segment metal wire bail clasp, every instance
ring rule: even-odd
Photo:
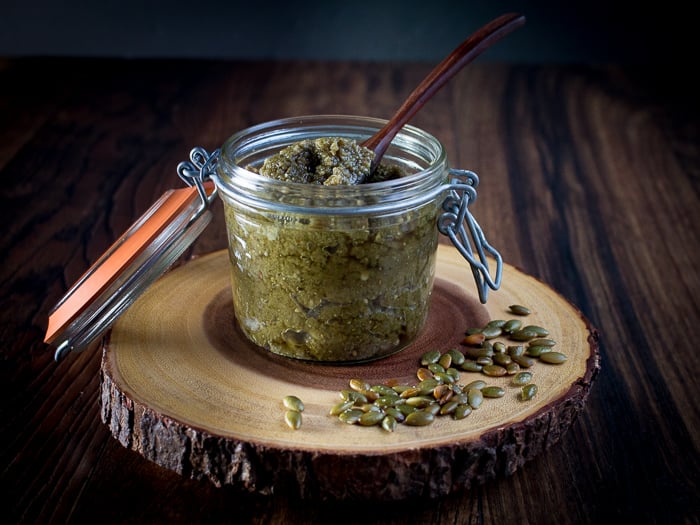
[[[476,190],[479,180],[476,173],[466,170],[450,169],[451,180],[448,187],[449,191],[448,195],[443,202],[443,212],[438,218],[438,228],[441,233],[449,237],[452,242],[471,266],[481,302],[486,304],[489,288],[496,290],[500,287],[503,263],[500,253],[488,243],[481,228],[468,209],[469,204],[475,201],[477,196]],[[495,259],[496,265],[495,277],[490,273],[487,252]]]
[[[217,190],[207,192],[204,183],[211,179],[211,175],[214,171],[216,167],[220,153],[220,149],[216,149],[210,155],[203,147],[195,147],[190,152],[190,161],[184,161],[179,163],[177,167],[178,176],[189,186],[196,186],[197,190],[202,201],[202,207],[205,208],[213,201],[216,196]]]

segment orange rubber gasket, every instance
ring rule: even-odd
[[[112,253],[98,265],[94,265],[79,279],[80,284],[50,313],[44,343],[51,343],[72,322],[80,315],[83,310],[114,282],[117,277],[144,251],[163,230],[199,196],[195,186],[166,191],[161,197],[164,201],[143,224],[132,232],[126,239],[122,237],[113,244],[106,253]],[[143,217],[133,223],[132,229]],[[214,185],[209,183],[208,192]]]

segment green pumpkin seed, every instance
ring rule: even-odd
[[[422,396],[417,396],[405,399],[405,404],[418,408],[424,408],[432,403],[435,399],[424,395],[420,395]]]
[[[447,353],[446,353],[442,355],[438,361],[438,364],[445,370],[446,370],[452,366],[452,358],[451,354]]]
[[[493,365],[493,359],[490,357],[480,357],[475,361],[480,365],[485,366],[489,366]]]
[[[445,369],[441,364],[437,363],[432,363],[427,366],[427,369],[433,373],[433,374],[440,373],[445,373]]]
[[[545,346],[552,347],[556,345],[556,341],[553,340],[548,338],[536,338],[538,339],[531,340],[529,344],[532,345]]]
[[[406,416],[399,409],[395,407],[387,407],[384,411],[387,416],[391,416],[392,417],[399,423],[403,422],[404,421]]]
[[[385,416],[383,412],[379,411],[370,411],[365,413],[358,419],[357,423],[362,426],[373,426],[379,424]]]
[[[425,426],[431,424],[435,420],[435,416],[431,413],[420,410],[412,413],[407,416],[404,422],[406,425],[413,426]]]
[[[534,330],[530,330],[523,328],[510,333],[510,338],[516,341],[528,341],[532,339],[536,338],[540,336],[539,332]]]
[[[521,399],[525,401],[533,399],[536,394],[538,389],[536,384],[531,383],[522,387],[521,392]]]
[[[481,391],[485,398],[499,398],[505,396],[505,389],[499,386],[485,386]]]
[[[442,405],[440,409],[440,414],[442,415],[446,415],[454,413],[457,408],[460,404],[458,401],[453,399]]]
[[[517,374],[520,370],[520,366],[517,362],[512,362],[506,365],[506,374],[508,375],[512,375]]]
[[[493,355],[493,363],[504,367],[508,365],[508,364],[512,362],[512,358],[508,354],[502,353],[498,353]]]
[[[518,319],[512,319],[510,320],[509,320],[504,324],[502,328],[503,332],[507,333],[511,333],[518,330],[522,327],[522,321]]]
[[[346,401],[343,401],[333,406],[330,411],[330,415],[337,416],[346,411],[350,409],[354,404],[354,402],[350,400]]]
[[[287,425],[291,428],[295,430],[300,429],[302,422],[302,413],[296,410],[290,409],[285,412],[284,418]]]
[[[374,405],[382,408],[395,405],[401,398],[396,394],[392,395],[383,396],[375,400]],[[404,400],[400,400],[403,402]]]
[[[517,363],[520,366],[524,368],[529,368],[535,364],[535,359],[532,358],[527,356],[521,355],[517,356],[511,356],[513,361]]]
[[[465,362],[460,365],[460,366],[463,371],[472,372],[479,372],[481,371],[483,367],[474,361],[472,360],[465,360]]]
[[[505,325],[506,321],[507,320],[501,319],[490,320],[486,325],[486,327],[492,327],[501,328]]]
[[[304,408],[304,404],[301,399],[296,396],[288,395],[283,398],[283,403],[284,407],[290,410],[295,410],[299,412],[303,412]]]
[[[446,370],[446,374],[455,380],[453,382],[457,382],[460,378],[460,374],[459,372],[456,368],[452,367],[451,367]]]
[[[351,389],[355,391],[364,393],[370,390],[370,385],[364,381],[359,379],[354,378],[349,381],[349,385]]]
[[[417,386],[412,386],[414,387],[410,387],[402,392],[401,393],[399,397],[404,399],[416,396],[421,394],[422,390]],[[436,387],[437,385],[437,381],[435,385]]]
[[[361,409],[351,409],[346,411],[339,414],[338,418],[345,423],[350,424],[355,424],[364,413]]]
[[[483,402],[484,397],[481,390],[477,389],[470,389],[467,394],[468,395],[469,405],[474,409],[478,409]]]
[[[434,403],[422,409],[423,411],[431,414],[434,416],[438,414],[441,408],[440,404]]]
[[[398,425],[397,421],[392,415],[387,415],[382,419],[381,424],[382,428],[388,432],[394,432]]]
[[[516,374],[511,381],[514,386],[523,386],[529,383],[532,379],[533,375],[529,372],[524,371]]]
[[[477,389],[481,389],[486,386],[486,382],[482,380],[475,380],[464,386],[463,390],[468,392],[468,390],[473,388]]]
[[[529,345],[526,350],[526,355],[533,357],[540,357],[543,353],[551,352],[551,347],[547,346],[539,345]]]
[[[552,351],[545,353],[540,356],[540,361],[550,364],[560,364],[564,363],[567,359],[566,355],[559,352]]]
[[[482,333],[485,337],[485,339],[493,339],[500,336],[502,334],[502,330],[500,327],[494,326],[486,326],[482,331]]]
[[[524,354],[524,347],[521,345],[515,345],[511,346],[507,346],[507,352],[511,357],[515,356],[519,356]]]
[[[377,384],[379,385],[373,385],[370,389],[370,391],[378,393],[380,396],[393,395],[395,394],[395,392],[392,388],[385,385]]]
[[[522,328],[523,331],[533,332],[536,333],[538,337],[543,338],[545,338],[548,334],[549,336],[549,331],[546,329],[540,326],[536,325],[528,325]]]
[[[426,395],[431,394],[435,387],[442,383],[435,377],[420,382],[417,386],[419,390],[419,395]]]
[[[442,383],[447,384],[452,384],[456,382],[456,378],[451,375],[446,373],[436,373],[434,377],[442,382]]]
[[[506,353],[506,345],[502,341],[498,341],[493,343],[493,349],[495,353],[497,353],[501,354]]]
[[[514,304],[509,306],[509,308],[510,312],[516,315],[526,316],[530,314],[530,309],[524,306],[518,304]]]
[[[456,349],[452,349],[447,352],[451,357],[452,359],[452,365],[455,366],[460,366],[465,361],[465,357],[463,353]]]
[[[472,407],[467,404],[459,404],[455,410],[452,415],[455,420],[460,420],[465,418],[472,413]]]
[[[404,404],[401,405],[397,405],[397,409],[405,416],[407,416],[412,413],[418,410],[418,408],[404,403]]]
[[[506,375],[506,370],[504,367],[497,365],[487,365],[482,368],[482,373],[491,377],[498,377]]]
[[[493,348],[470,348],[465,349],[465,356],[475,360],[481,357],[489,357],[493,355]]]
[[[427,366],[428,364],[435,363],[440,359],[441,353],[436,350],[432,350],[424,353],[421,357],[421,366]]]

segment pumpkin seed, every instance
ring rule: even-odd
[[[519,341],[528,341],[535,338],[540,337],[540,333],[534,330],[523,328],[520,329],[515,331],[511,333],[509,337],[514,340]]]
[[[522,328],[523,331],[533,332],[536,333],[538,337],[543,338],[545,338],[548,334],[549,336],[549,331],[546,329],[540,326],[536,325],[528,325]]]
[[[483,367],[474,361],[472,360],[465,360],[465,362],[461,365],[460,366],[463,371],[472,372],[479,372],[481,371]]]
[[[283,404],[287,409],[291,410],[295,410],[299,412],[303,412],[304,408],[304,404],[301,399],[296,396],[288,395],[283,398]]]
[[[517,355],[519,356],[511,356],[513,361],[517,363],[520,366],[524,368],[529,368],[535,364],[535,360],[532,358],[527,356],[521,355]]]
[[[530,309],[524,306],[518,304],[514,304],[509,306],[509,311],[516,315],[526,316],[530,314]]]
[[[380,394],[380,396],[393,395],[395,394],[395,392],[392,388],[385,385],[377,384],[379,385],[373,385],[370,389],[370,391]]]
[[[404,421],[406,416],[397,408],[395,407],[387,407],[384,411],[387,416],[391,416],[392,417],[399,423],[403,422]]]
[[[477,359],[481,357],[490,357],[493,353],[493,348],[470,348],[465,349],[465,356],[466,356],[472,359]]]
[[[512,375],[517,374],[520,370],[520,366],[517,362],[512,362],[506,365],[506,374],[508,375]]]
[[[553,340],[548,338],[540,338],[532,340],[531,340],[529,344],[532,345],[545,346],[552,347],[556,345],[556,341]]]
[[[302,415],[300,411],[290,409],[285,412],[285,416],[284,418],[287,425],[291,428],[295,430],[300,429],[302,422]]]
[[[370,385],[364,381],[359,379],[350,379],[349,384],[350,388],[355,391],[363,393],[370,390]]]
[[[533,399],[536,394],[538,389],[537,385],[531,383],[522,387],[521,392],[521,399],[525,401]]]
[[[470,405],[466,404],[459,404],[455,410],[452,415],[455,420],[460,420],[465,418],[472,413],[472,409]]]
[[[457,382],[460,378],[460,374],[458,370],[455,368],[451,367],[446,370],[446,374],[455,380],[453,382]]]
[[[419,395],[427,395],[431,394],[435,387],[442,383],[436,378],[434,377],[429,379],[422,381],[417,385],[419,390]]]
[[[361,409],[351,409],[346,411],[339,414],[338,418],[345,423],[350,424],[355,424],[364,413]]]
[[[516,374],[511,381],[514,386],[523,386],[529,383],[532,379],[533,375],[529,372],[524,371]]]
[[[330,411],[330,415],[337,416],[346,411],[350,409],[354,404],[354,402],[350,400],[346,401],[343,401],[333,406]]]
[[[420,395],[422,396],[417,396],[405,399],[405,404],[418,408],[424,408],[429,405],[433,402],[433,398],[429,397],[426,395]]]
[[[515,331],[516,331],[522,327],[522,321],[518,319],[510,319],[504,324],[502,328],[503,332],[507,333],[511,333]]]
[[[422,409],[423,411],[431,414],[434,416],[438,414],[440,410],[441,406],[438,403],[434,403]]]
[[[499,353],[501,354],[506,353],[506,345],[502,341],[498,341],[493,343],[493,349],[495,353]]]
[[[404,422],[406,425],[413,426],[425,426],[434,422],[435,416],[431,413],[419,410],[412,413],[407,416]]]
[[[451,357],[452,359],[452,365],[459,366],[465,361],[465,357],[463,353],[456,349],[452,349],[447,352]]]
[[[467,392],[469,405],[474,409],[478,409],[483,402],[484,397],[481,390],[477,389],[471,389]]]
[[[486,386],[486,382],[482,380],[475,380],[464,386],[464,391],[467,391],[472,388],[479,389],[481,389]]]
[[[484,366],[489,366],[493,365],[493,359],[490,357],[480,357],[475,361],[480,365]]]
[[[486,336],[480,332],[467,335],[463,339],[462,343],[469,346],[473,346],[480,347],[486,339]]]
[[[427,366],[427,369],[433,373],[433,374],[438,373],[444,373],[445,369],[441,364],[437,363],[432,363]]]
[[[492,327],[501,328],[505,325],[506,321],[507,320],[499,319],[495,319],[497,320],[492,320],[487,323],[485,327]]]
[[[418,410],[419,409],[415,407],[404,403],[405,404],[399,405],[396,408],[405,416],[407,416],[412,413]]]
[[[510,363],[512,362],[512,357],[504,353],[497,353],[492,357],[494,364],[496,364],[504,367],[506,366]]]
[[[499,386],[485,386],[481,391],[485,398],[499,398],[505,396],[505,389]]]
[[[441,355],[440,351],[435,350],[431,350],[424,353],[421,357],[421,365],[426,366],[432,363],[436,363],[439,359]]]
[[[483,367],[482,372],[486,375],[493,377],[498,377],[506,375],[506,370],[504,367],[497,365],[487,365]]]
[[[382,428],[388,432],[394,432],[398,425],[398,421],[392,415],[387,415],[382,419],[381,424]]]
[[[416,375],[419,381],[423,381],[430,378],[434,377],[434,376],[433,372],[426,368],[421,367],[417,370]]]
[[[501,335],[503,330],[499,327],[495,326],[488,326],[488,325],[482,329],[482,333],[485,337],[485,339],[493,339]]]
[[[359,424],[362,426],[373,426],[379,424],[385,416],[383,412],[379,411],[369,411],[362,414],[357,422]]]
[[[460,404],[458,401],[453,399],[442,405],[440,409],[440,414],[442,415],[446,415],[454,413],[457,408]]]
[[[540,356],[540,361],[550,364],[560,364],[564,363],[567,359],[566,355],[559,352],[552,351],[545,353]]]
[[[397,394],[391,395],[383,396],[377,399],[374,403],[374,405],[382,408],[395,405],[400,398]],[[403,401],[405,400],[400,400]]]
[[[452,358],[451,354],[447,353],[446,353],[442,355],[438,361],[438,364],[443,367],[444,371],[451,367],[452,363]]]
[[[550,352],[551,348],[552,347],[540,345],[529,345],[526,350],[526,355],[533,357],[539,357],[545,353]]]
[[[511,346],[507,346],[507,352],[511,357],[515,356],[519,356],[524,354],[524,347],[521,345],[515,345]]]

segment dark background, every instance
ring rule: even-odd
[[[188,2],[177,0],[0,0],[0,57],[47,56],[220,58],[231,59],[280,59],[400,61],[435,61],[441,58],[478,27],[502,13],[513,11],[526,14],[528,23],[478,59],[489,61],[577,63],[581,62],[651,64],[689,60],[695,65],[695,25],[689,2],[623,2],[595,0],[550,1],[454,0],[393,1],[371,0],[283,2],[276,0],[223,1],[207,0]]]

